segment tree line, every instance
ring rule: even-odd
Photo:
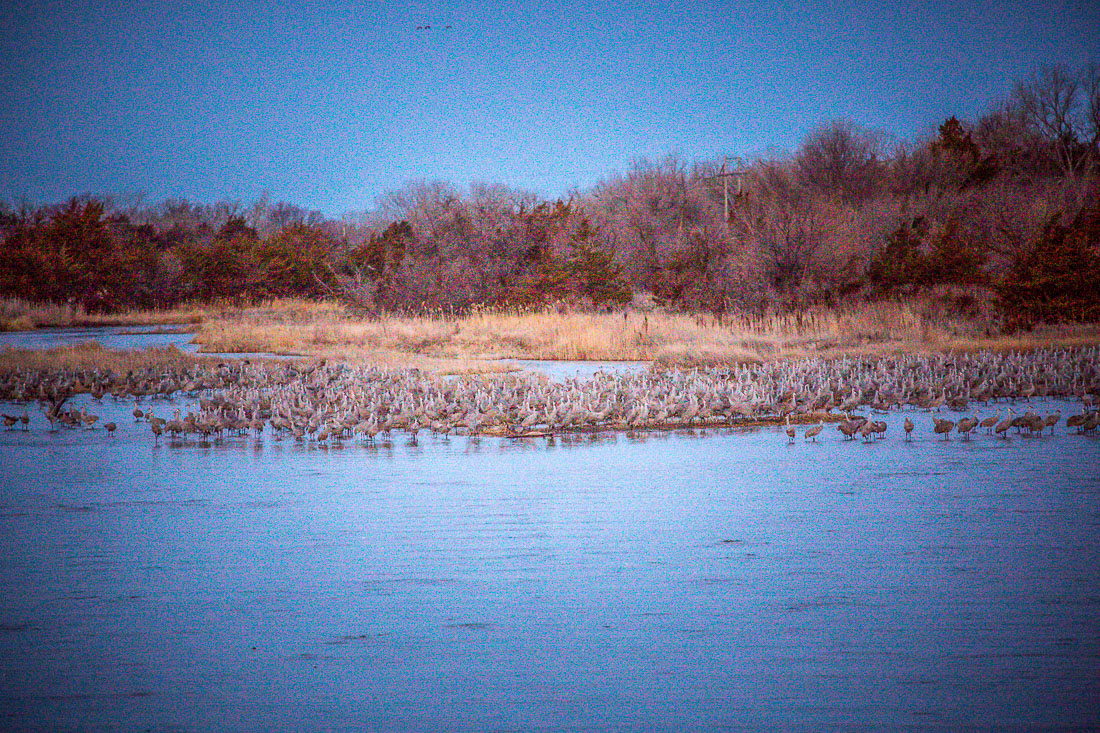
[[[284,202],[196,204],[183,200],[129,206],[87,195],[57,205],[0,210],[0,294],[36,301],[79,302],[92,310],[168,307],[190,301],[249,301],[278,296],[337,296],[366,313],[462,310],[481,305],[538,305],[564,300],[596,307],[625,302],[642,290],[669,307],[720,312],[908,293],[944,283],[993,288],[1004,310],[1019,320],[1100,319],[1100,290],[1092,284],[1100,256],[1100,69],[1085,69],[1048,68],[1018,82],[1007,99],[976,120],[946,119],[929,138],[889,146],[884,135],[841,120],[819,127],[792,153],[746,161],[643,161],[566,200],[550,201],[500,185],[474,184],[464,191],[444,182],[411,183],[384,196],[373,213],[333,220]]]

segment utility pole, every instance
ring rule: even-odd
[[[742,194],[742,182],[743,166],[740,158],[736,158],[737,164],[737,168],[732,171],[727,171],[728,155],[723,160],[721,172],[715,175],[706,177],[709,179],[722,179],[723,183],[724,205],[724,222],[725,232],[728,240],[729,232],[729,199],[728,182],[730,177],[737,177],[737,195]]]

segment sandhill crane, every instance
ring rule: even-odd
[[[94,427],[94,423],[99,420],[99,416],[89,412],[83,407],[79,416],[80,421],[86,429],[91,429]]]
[[[934,432],[937,434],[942,434],[944,437],[944,441],[949,440],[949,434],[956,424],[952,421],[936,417],[934,417]]]
[[[816,442],[816,436],[822,432],[823,428],[823,424],[819,422],[808,428],[805,433],[805,438],[808,439],[812,442]]]
[[[786,419],[786,425],[785,432],[788,437],[788,444],[792,444],[794,442],[796,435],[796,429],[790,423],[790,419],[789,414]]]
[[[851,419],[846,412],[846,420],[843,421],[837,424],[837,428],[844,436],[844,440],[851,440],[862,425],[864,421],[856,421]]]
[[[915,426],[911,418],[907,417],[904,422],[905,440],[907,441],[911,440],[912,433]]]
[[[1022,416],[1018,416],[1013,418],[1011,426],[1016,428],[1017,433],[1020,433],[1022,429],[1026,428],[1030,431],[1033,431],[1034,420],[1038,418],[1041,423],[1041,418],[1029,408],[1027,412]]]
[[[874,438],[876,432],[874,423],[868,419],[861,424],[857,431],[861,438],[866,442],[870,439]]]
[[[40,406],[44,415],[49,423],[51,432],[56,431],[56,423],[58,419],[58,416],[56,412],[52,410],[48,410],[44,404]]]
[[[994,433],[1004,438],[1007,438],[1007,433],[1015,421],[1011,408],[1009,411],[1009,416],[999,422],[994,428]]]
[[[958,433],[962,434],[965,440],[969,440],[970,432],[980,423],[976,416],[973,416],[968,418],[964,418],[959,421],[956,428]]]
[[[983,419],[980,423],[980,427],[984,429],[987,433],[991,433],[993,428],[998,422],[1000,418],[1000,411],[999,409],[995,415]]]
[[[1021,398],[1029,402],[1031,397],[1035,395],[1036,391],[1036,388],[1033,382],[1030,382],[1019,389],[1019,394]]]
[[[180,419],[181,411],[178,407],[174,411],[174,418],[163,425],[165,431],[174,437],[178,437],[180,433],[184,433],[185,429],[184,421]]]
[[[944,404],[946,400],[946,389],[942,389],[939,397],[932,399],[928,402],[928,409],[934,412],[939,410]]]

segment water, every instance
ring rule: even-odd
[[[119,350],[157,348],[174,346],[182,351],[197,352],[199,344],[191,343],[192,334],[183,332],[157,333],[158,327],[82,327],[78,328],[48,328],[25,331],[0,332],[0,348],[48,349],[82,343],[97,342],[106,349]]]
[[[328,449],[273,438],[154,444],[145,425],[126,418],[132,405],[106,402],[93,410],[120,423],[119,431],[48,431],[35,413],[30,432],[0,430],[0,699],[4,728],[127,730],[601,730],[1096,727],[1100,680],[1100,441],[1059,427],[1056,436],[935,440],[927,415],[916,413],[917,441],[902,442],[899,414],[891,415],[887,440],[876,444],[846,443],[828,426],[819,444],[789,444],[780,431],[583,436],[549,442],[431,437]],[[1069,403],[1043,402],[1037,411],[1074,412]],[[165,416],[173,404],[143,402]]]
[[[161,327],[148,327],[105,327],[49,328],[25,331],[0,332],[0,349],[15,348],[42,350],[83,343],[96,342],[107,350],[137,350],[173,346],[181,351],[198,354],[201,344],[192,341],[193,334],[186,332],[158,332]],[[202,352],[204,356],[237,358],[258,357],[273,359],[292,359],[298,356],[264,352],[252,353]]]
[[[159,348],[170,346],[189,353],[198,353],[201,345],[192,341],[193,334],[186,332],[158,333],[162,327],[104,327],[46,328],[27,331],[0,332],[0,349],[13,348],[42,350],[82,343],[97,342],[105,349],[120,350]],[[503,359],[502,363],[523,370],[541,373],[559,381],[571,378],[589,379],[598,371],[620,374],[633,374],[647,371],[651,363],[638,361],[607,362],[593,361],[563,361]],[[256,357],[279,359],[297,357],[266,352],[248,353],[209,352],[208,356],[241,358]]]
[[[589,380],[598,372],[626,375],[648,372],[652,363],[645,361],[583,361],[563,360],[559,361],[541,360],[503,359],[503,363],[517,366],[522,370],[544,374],[556,381],[563,381],[567,379],[576,379]]]

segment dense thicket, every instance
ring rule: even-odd
[[[388,195],[371,214],[334,221],[285,203],[198,205],[174,199],[155,206],[127,206],[87,196],[58,205],[1,212],[0,294],[34,300],[81,302],[91,309],[170,306],[183,301],[337,295],[366,312],[463,309],[482,304],[535,304],[570,300],[597,306],[629,300],[633,292],[646,291],[668,306],[716,311],[827,301],[856,292],[874,296],[947,283],[992,287],[1014,322],[1100,317],[1100,289],[1091,285],[1100,257],[1100,70],[1050,68],[1018,83],[1007,101],[976,121],[945,120],[930,138],[886,150],[881,134],[842,121],[823,126],[788,155],[745,162],[641,162],[584,193],[554,203],[501,186],[475,185],[465,192],[444,183],[413,183]]]

